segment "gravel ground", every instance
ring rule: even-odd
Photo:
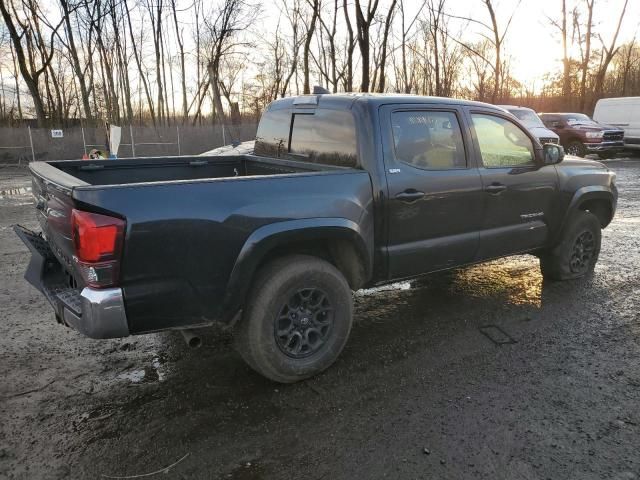
[[[6,168],[0,170],[0,478],[119,478],[171,468],[151,478],[312,479],[394,478],[409,479],[640,479],[640,273],[640,159],[620,159],[607,163],[617,172],[621,198],[616,218],[604,232],[602,253],[594,275],[586,280],[561,283],[543,283],[535,257],[516,257],[356,295],[356,321],[350,342],[335,367],[310,381],[290,386],[275,385],[249,370],[232,348],[229,333],[211,329],[199,350],[188,350],[179,334],[164,333],[111,341],[93,341],[56,324],[44,297],[22,280],[29,254],[9,227],[17,222],[36,229],[25,172]],[[495,344],[498,335],[507,343]]]

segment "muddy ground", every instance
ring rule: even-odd
[[[0,339],[0,478],[114,478],[151,473],[179,462],[151,478],[310,479],[606,479],[640,479],[640,158],[608,162],[618,175],[621,202],[614,222],[604,232],[602,254],[594,275],[586,280],[563,283],[543,283],[535,257],[522,256],[433,277],[415,284],[400,284],[375,292],[359,292],[356,297],[356,321],[350,342],[335,366],[317,378],[291,386],[275,385],[248,369],[232,348],[231,335],[223,331],[210,331],[201,350],[188,350],[179,334],[167,333],[109,341],[93,341],[56,324],[45,298],[21,279],[28,259],[27,250],[9,228],[14,222],[36,228],[25,171],[0,169]]]

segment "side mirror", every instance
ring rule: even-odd
[[[556,144],[548,143],[543,146],[544,164],[547,165],[554,165],[559,163],[563,160],[565,155],[564,148],[561,146]]]

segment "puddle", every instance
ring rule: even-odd
[[[117,378],[121,380],[126,380],[133,384],[139,384],[157,382],[163,382],[167,376],[160,357],[155,356],[150,364],[141,369],[135,369],[126,371],[119,374]]]
[[[375,287],[368,289],[359,290],[354,294],[357,296],[368,296],[375,295],[382,292],[387,292],[404,291],[412,289],[411,282],[407,281],[403,281],[405,282],[400,282],[382,286],[380,287]]]
[[[248,462],[238,465],[236,468],[226,475],[226,478],[236,480],[258,480],[262,479],[265,473],[265,469],[263,466],[256,463]]]

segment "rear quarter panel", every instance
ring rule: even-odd
[[[123,216],[127,222],[121,277],[130,332],[137,333],[209,323],[226,316],[224,298],[231,273],[241,250],[253,232],[266,225],[300,219],[343,218],[358,225],[367,244],[373,248],[373,204],[370,178],[367,172],[356,170],[198,181],[182,181],[157,184],[139,184],[94,188],[78,188],[74,190],[75,201]]]

